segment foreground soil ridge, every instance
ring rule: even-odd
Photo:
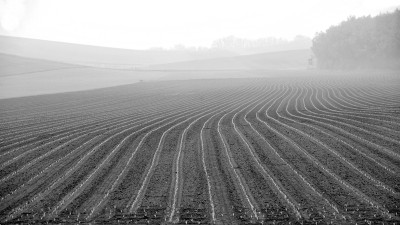
[[[393,72],[371,74],[329,74],[308,76],[149,82],[145,82],[98,90],[0,100],[0,224],[262,224],[400,224],[400,78]]]

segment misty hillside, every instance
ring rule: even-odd
[[[73,68],[82,67],[82,66],[77,65],[58,62],[47,60],[40,59],[36,59],[0,53],[0,76],[22,75],[24,74],[41,72],[50,71]]]
[[[145,66],[155,64],[160,64],[200,59],[233,56],[234,54],[224,50],[202,52],[184,51],[174,50],[176,51],[168,51],[159,49],[149,50],[135,50],[112,48],[75,44],[58,42],[41,40],[6,36],[0,36],[0,53],[15,55],[32,58],[36,58],[55,61],[84,65],[104,67],[111,67],[130,68],[140,66]]]
[[[168,80],[208,79],[233,78],[258,77],[285,76],[289,74],[297,76],[299,73],[292,74],[291,71],[306,71],[308,59],[311,55],[311,50],[307,49],[302,50],[297,50],[267,53],[230,57],[193,61],[150,66],[146,69],[165,73],[166,75],[159,79]]]
[[[265,53],[221,58],[201,60],[166,64],[150,66],[149,69],[160,70],[262,70],[285,69],[303,69],[307,68],[307,63],[312,53],[310,49],[304,49],[302,50],[296,50],[276,52]]]
[[[139,82],[141,80],[145,81],[158,79],[160,77],[165,76],[165,73],[124,70],[105,69],[101,68],[88,67],[51,61],[40,59],[35,59],[5,54],[0,54],[0,99],[7,98],[12,98],[25,96],[38,95],[94,89],[127,84]]]
[[[0,98],[7,98],[65,92],[85,90],[120,85],[138,82],[142,80],[146,81],[155,80],[178,80],[203,79],[254,77],[277,76],[283,75],[278,70],[286,71],[293,69],[304,69],[307,65],[307,60],[310,56],[310,50],[297,50],[291,51],[258,54],[242,56],[190,61],[177,63],[161,64],[145,67],[135,70],[119,70],[88,67],[42,59],[36,59],[6,54],[0,54],[0,77],[1,79]],[[104,56],[98,53],[98,57],[104,57]]]
[[[308,49],[312,46],[312,42],[311,38],[302,35],[298,35],[292,40],[287,40],[282,38],[270,37],[265,38],[253,39],[238,38],[234,36],[230,36],[223,38],[215,40],[212,44],[212,49],[221,49],[236,53],[240,55],[245,55],[261,53],[272,52],[276,52],[294,50]]]

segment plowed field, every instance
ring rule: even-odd
[[[0,220],[3,224],[26,223],[77,223],[188,224],[373,224],[400,224],[400,76],[392,73],[381,74],[300,76],[293,77],[147,82],[97,90],[0,100]]]

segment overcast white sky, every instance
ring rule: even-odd
[[[144,49],[152,47],[171,47],[177,44],[183,44],[187,46],[202,46],[209,47],[213,40],[231,35],[238,37],[252,39],[272,36],[290,39],[299,34],[313,37],[316,32],[325,30],[331,25],[337,24],[349,16],[375,15],[400,5],[399,0],[331,0],[327,1],[317,0],[281,0],[277,1],[257,0],[93,0],[0,0],[0,17],[1,23],[0,34],[5,35],[103,46],[139,49]]]

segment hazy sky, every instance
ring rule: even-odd
[[[243,38],[253,39],[272,36],[290,39],[299,34],[313,37],[316,32],[325,30],[331,25],[336,24],[350,16],[374,15],[400,5],[399,0],[293,0],[187,0],[0,0],[0,19],[1,25],[0,34],[58,41],[124,48],[144,49],[152,47],[171,47],[177,44],[183,44],[187,46],[210,46],[213,40],[231,35]]]

